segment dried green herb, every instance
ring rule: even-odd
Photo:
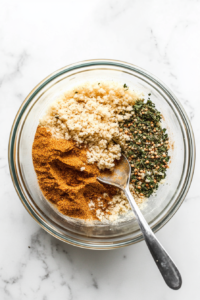
[[[149,197],[158,187],[159,182],[166,177],[166,171],[170,157],[168,154],[168,135],[165,128],[162,128],[160,123],[161,119],[161,113],[156,108],[154,103],[148,98],[147,102],[141,101],[137,101],[133,107],[134,114],[132,118],[123,122],[119,127],[129,132],[130,141],[128,141],[124,152],[128,159],[132,167],[131,176],[131,182],[134,186],[135,192],[142,196]]]

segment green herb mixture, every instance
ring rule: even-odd
[[[159,182],[166,177],[166,171],[170,157],[168,154],[169,144],[169,139],[165,128],[162,128],[160,122],[162,118],[160,112],[155,108],[155,104],[148,98],[147,102],[137,101],[133,108],[134,115],[131,118],[120,123],[120,131],[129,135],[130,139],[125,146],[124,153],[128,159],[131,165],[131,182],[133,185],[136,193],[139,196],[149,197],[158,187]],[[125,84],[123,88],[128,88]]]

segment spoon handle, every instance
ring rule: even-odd
[[[172,260],[165,250],[159,242],[149,226],[137,205],[127,186],[127,187],[124,191],[127,197],[136,217],[138,221],[139,225],[144,237],[146,243],[153,257],[155,262],[163,277],[167,285],[171,288],[175,290],[179,289],[181,287],[182,283],[182,279],[180,274],[177,268]]]

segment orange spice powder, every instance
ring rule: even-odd
[[[117,188],[100,183],[97,178],[99,171],[96,165],[87,164],[87,148],[78,148],[73,141],[68,141],[64,139],[58,139],[52,138],[51,132],[45,127],[38,126],[35,136],[32,151],[33,164],[36,172],[39,185],[46,199],[55,204],[60,212],[71,217],[89,220],[97,220],[96,211],[98,208],[104,211],[109,208],[109,202],[117,192]],[[102,196],[106,193],[107,197]]]

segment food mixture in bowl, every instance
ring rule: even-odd
[[[130,189],[138,205],[141,206],[148,197],[158,188],[158,184],[165,178],[170,158],[168,154],[169,140],[165,129],[161,127],[162,116],[150,99],[145,99],[142,93],[135,91],[124,84],[113,82],[101,82],[86,83],[67,92],[50,106],[45,115],[41,120],[36,132],[32,152],[33,162],[39,184],[45,198],[55,205],[60,212],[68,216],[85,220],[116,221],[120,215],[124,215],[131,212],[129,203],[122,191],[114,187],[100,183],[97,179],[98,175],[101,170],[114,168],[116,161],[120,159],[122,152],[126,155],[131,165],[132,170],[131,174]]]

